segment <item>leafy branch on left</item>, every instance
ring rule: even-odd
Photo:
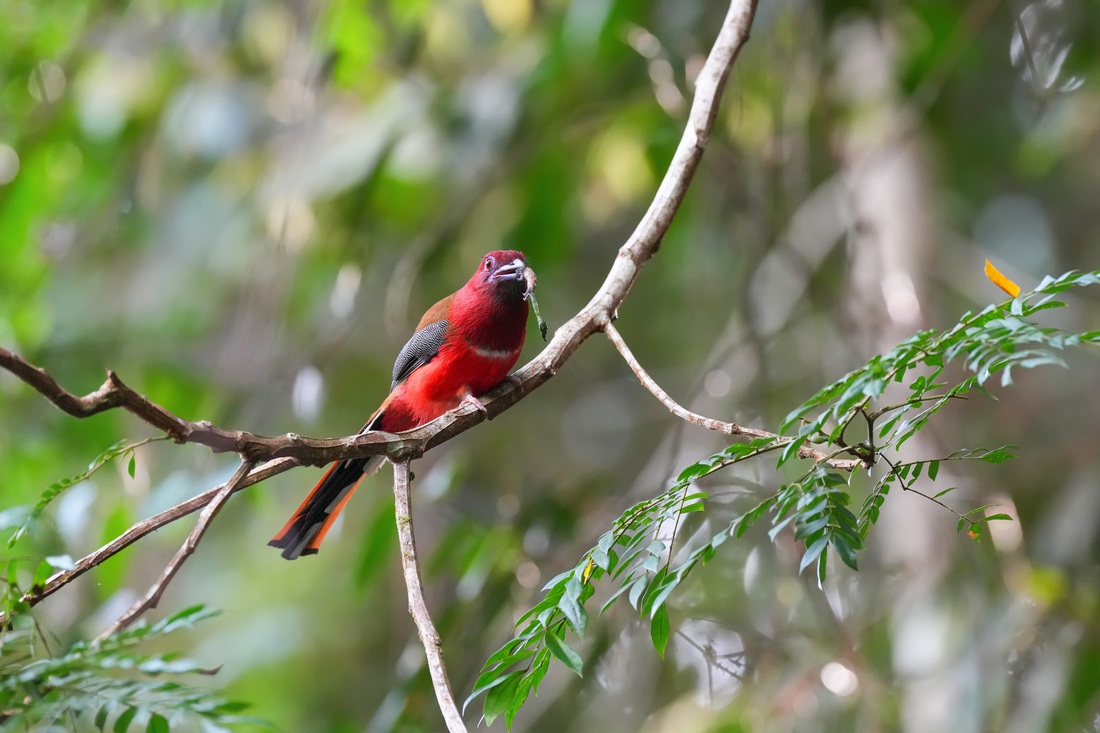
[[[150,590],[99,639],[106,644],[156,603],[185,560],[190,556],[220,508],[235,492],[299,465],[321,465],[344,459],[386,454],[395,464],[395,496],[398,503],[398,517],[408,525],[407,541],[412,550],[411,510],[402,515],[401,487],[407,487],[408,462],[431,448],[502,412],[552,377],[588,337],[607,330],[639,274],[642,265],[654,255],[684,197],[710,137],[726,80],[739,52],[748,39],[756,7],[756,0],[732,0],[713,47],[695,82],[695,95],[683,134],[668,169],[646,213],[613,262],[603,284],[587,306],[561,326],[539,356],[514,375],[514,379],[481,398],[482,409],[466,404],[416,429],[395,435],[375,431],[329,440],[308,439],[293,433],[274,437],[223,429],[205,421],[184,420],[128,386],[112,371],[100,388],[82,397],[67,391],[48,373],[9,351],[0,349],[0,368],[6,368],[71,416],[83,418],[111,409],[124,409],[178,443],[197,443],[217,452],[234,452],[241,458],[232,480],[137,524],[105,546],[47,578],[37,578],[27,592],[14,592],[18,584],[11,584],[1,623],[11,623],[14,613],[30,607],[157,528],[205,507],[189,536]],[[419,565],[414,561],[405,565],[409,603],[431,661],[434,628],[416,613],[424,608],[420,597],[418,607]],[[451,731],[465,730],[452,700],[440,654],[432,665],[437,701]],[[111,457],[131,452],[134,446],[121,446]]]

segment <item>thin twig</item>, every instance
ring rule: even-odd
[[[137,601],[107,630],[97,638],[97,642],[128,627],[147,610],[155,608],[169,584],[188,557],[192,554],[211,523],[229,498],[249,474],[254,466],[254,462],[243,460],[232,478],[222,486],[200,515],[194,527],[155,583],[151,586],[144,596]]]
[[[432,620],[424,598],[423,587],[415,541],[411,497],[409,486],[409,459],[403,458],[394,462],[394,488],[395,510],[404,579],[407,591],[410,613],[416,625],[421,642],[425,650],[429,670],[438,703],[450,733],[466,733],[467,729],[454,700],[443,657],[441,640]]]
[[[787,439],[772,432],[747,427],[702,416],[683,407],[664,391],[639,363],[613,324],[609,322],[603,326],[603,330],[642,384],[648,390],[674,415],[690,423],[729,435],[738,435],[756,438],[770,438],[782,441]],[[804,445],[799,448],[798,454],[800,457],[828,463],[842,470],[853,470],[863,463],[859,460],[837,460],[822,452]]]
[[[868,414],[872,421],[876,421],[885,414],[894,410],[911,407],[926,402],[937,401],[944,398],[962,400],[967,401],[969,398],[964,395],[952,394],[938,394],[919,397],[915,397],[902,403],[885,406]]]
[[[961,520],[968,522],[971,528],[978,523],[935,497],[927,494],[913,487],[899,472],[900,464],[896,464],[884,455],[881,457],[890,466],[890,473],[896,475],[903,491],[915,494],[945,509],[953,514]]]
[[[644,387],[652,393],[674,416],[693,424],[729,435],[740,435],[752,437],[777,437],[775,434],[741,426],[737,424],[706,417],[686,409],[668,395],[644,369],[637,360],[620,334],[612,323],[607,323],[603,329],[606,334]]]
[[[152,532],[202,508],[211,502],[228,484],[222,484],[149,518],[139,521],[118,537],[77,561],[72,568],[53,574],[43,585],[33,588],[22,597],[21,601],[33,606],[92,569]],[[263,481],[297,466],[297,462],[292,459],[284,458],[269,462],[253,469],[235,488],[234,492]],[[0,614],[0,625],[4,620]]]

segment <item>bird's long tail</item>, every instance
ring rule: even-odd
[[[293,560],[303,555],[316,554],[321,543],[363,477],[375,473],[385,461],[385,456],[371,456],[364,458],[344,460],[333,464],[280,531],[268,544],[282,549],[282,558]],[[363,432],[373,429],[381,429],[381,408],[363,428]]]
[[[284,527],[268,544],[282,549],[282,557],[290,561],[302,555],[316,554],[322,541],[358,485],[363,476],[374,474],[385,460],[384,456],[371,456],[366,458],[345,460],[334,464],[307,497]]]

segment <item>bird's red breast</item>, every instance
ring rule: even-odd
[[[459,405],[465,398],[479,396],[501,383],[518,359],[524,342],[528,312],[527,291],[535,279],[528,272],[525,256],[516,250],[493,251],[483,257],[474,274],[463,288],[432,306],[399,354],[394,367],[390,394],[362,430],[404,431],[423,425]],[[291,559],[316,552],[363,475],[377,470],[383,460],[380,455],[367,458],[340,461],[329,470],[278,534],[268,543],[283,550],[283,558]]]
[[[477,270],[463,288],[432,306],[421,319],[410,345],[414,344],[418,335],[438,331],[424,339],[416,355],[416,361],[434,350],[434,354],[400,380],[395,366],[395,387],[383,407],[380,428],[390,432],[407,430],[430,421],[458,405],[467,394],[478,396],[500,384],[518,360],[524,344],[529,307],[524,297],[526,260],[521,251],[493,251],[483,258]]]

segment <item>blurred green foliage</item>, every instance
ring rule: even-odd
[[[151,399],[186,417],[264,433],[349,434],[385,395],[393,359],[423,309],[465,281],[483,252],[502,246],[522,248],[539,272],[540,300],[552,329],[586,303],[651,196],[683,127],[692,82],[726,7],[696,0],[470,0],[304,3],[196,0],[0,2],[0,344],[45,367],[74,393],[94,390],[109,367]],[[621,310],[619,328],[643,364],[669,392],[700,413],[774,429],[795,404],[914,333],[1000,298],[980,272],[986,256],[1027,288],[1043,274],[1096,267],[1100,219],[1100,9],[1086,0],[869,2],[780,0],[761,4],[751,41],[737,63],[706,158],[674,226]],[[1094,729],[1100,708],[1100,539],[1095,362],[1069,356],[1069,371],[1024,373],[1006,401],[951,403],[937,424],[905,444],[910,462],[965,446],[1019,444],[1021,459],[975,472],[944,463],[938,479],[960,487],[944,500],[961,509],[992,503],[1018,519],[989,526],[990,543],[956,537],[951,515],[916,496],[891,496],[855,572],[834,564],[824,590],[798,572],[804,546],[753,527],[683,585],[671,601],[664,662],[653,652],[651,626],[615,606],[586,632],[583,680],[555,664],[514,722],[513,730],[699,731],[772,730],[1040,731]],[[638,385],[614,350],[593,339],[553,381],[496,420],[425,457],[417,466],[418,537],[429,557],[429,593],[460,698],[549,578],[572,567],[626,509],[656,496],[685,467],[726,447],[720,436],[678,423]],[[264,546],[317,476],[301,469],[243,493],[229,504],[163,600],[164,614],[200,602],[227,612],[177,640],[204,666],[225,665],[211,681],[284,731],[436,731],[441,726],[402,591],[385,479],[366,483],[320,556],[288,565]],[[142,445],[131,476],[121,459],[66,490],[4,560],[18,560],[26,587],[43,557],[82,556],[140,519],[226,479],[232,464],[195,446]],[[44,491],[117,443],[149,436],[147,428],[115,411],[80,422],[61,414],[10,375],[0,372],[0,450],[5,466],[2,510],[33,506]],[[97,634],[154,579],[188,530],[185,521],[147,538],[35,609],[60,649]],[[701,480],[711,502],[775,486],[776,474],[748,467]],[[698,547],[738,513],[713,507],[681,546]],[[1057,316],[1067,331],[1095,330],[1095,296]],[[3,512],[2,524],[13,531],[27,514]],[[532,326],[527,357],[541,346]]]
[[[137,652],[136,647],[147,646],[174,632],[187,628],[213,615],[199,606],[192,606],[151,625],[141,621],[133,628],[92,643],[79,641],[62,654],[54,651],[40,630],[30,628],[8,629],[2,638],[4,655],[0,660],[0,727],[4,730],[33,730],[106,729],[121,733],[138,726],[149,733],[164,733],[180,721],[198,721],[205,733],[230,730],[226,726],[241,723],[265,726],[265,721],[240,715],[248,704],[219,699],[206,690],[177,681],[195,675],[216,675],[216,671],[173,653]]]

